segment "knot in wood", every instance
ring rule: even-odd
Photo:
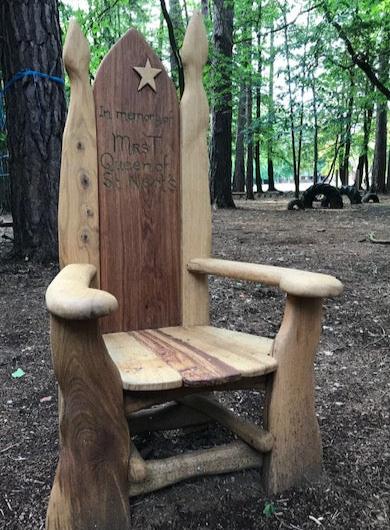
[[[80,238],[83,244],[84,244],[88,243],[89,239],[89,235],[87,230],[83,230],[80,235]]]
[[[77,149],[80,150],[84,150],[85,147],[84,146],[83,142],[79,141],[78,141],[76,145]]]
[[[83,173],[82,172],[80,179],[81,184],[84,189],[88,188],[90,183],[90,180],[87,174]]]

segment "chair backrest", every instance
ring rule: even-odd
[[[105,330],[124,330],[152,328],[179,324],[181,319],[180,302],[180,247],[181,243],[180,202],[180,164],[179,107],[175,89],[161,62],[139,34],[132,28],[116,43],[100,65],[93,88],[96,113],[100,227],[100,286],[117,297],[120,310],[106,319]]]
[[[204,278],[194,280],[185,268],[190,257],[210,256],[211,232],[206,134],[208,122],[208,108],[201,80],[202,69],[207,57],[207,41],[200,15],[196,13],[190,24],[182,51],[186,83],[186,88],[179,108],[175,89],[161,62],[136,30],[129,30],[113,47],[100,65],[92,91],[88,81],[89,47],[76,22],[71,23],[64,48],[65,65],[71,79],[71,99],[63,143],[59,212],[60,266],[75,262],[90,262],[98,268],[97,286],[114,294],[119,301],[119,311],[102,320],[102,331],[111,332],[189,324],[204,324],[208,322],[207,282]]]

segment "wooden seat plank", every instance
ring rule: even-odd
[[[182,378],[179,372],[173,369],[151,350],[138,341],[130,333],[121,332],[103,335],[104,342],[111,357],[119,370],[122,380],[123,388],[127,390],[154,390],[178,388],[182,386]]]
[[[159,330],[145,330],[141,331],[132,332],[132,336],[150,348],[155,354],[160,356],[166,363],[181,374],[184,386],[200,386],[225,383],[231,381],[237,380],[241,377],[241,373],[229,364],[209,355],[207,351],[188,344],[183,341],[175,339]]]
[[[190,387],[199,386],[212,386],[237,381],[242,378],[260,376],[277,370],[277,361],[269,355],[272,348],[273,340],[243,333],[206,326],[191,326],[187,327],[173,327],[142,331],[111,333],[103,336],[108,352],[120,371],[124,390],[140,391],[172,389],[184,386]]]
[[[277,364],[275,360],[269,355],[272,348],[273,340],[233,331],[215,328],[211,326],[192,326],[190,327],[177,327],[163,328],[159,331],[205,351],[211,356],[230,365],[239,371],[242,377],[253,377],[275,371]]]

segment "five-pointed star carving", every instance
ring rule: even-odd
[[[133,67],[133,68],[141,78],[138,88],[139,92],[144,86],[149,85],[155,93],[156,91],[155,77],[160,74],[162,70],[155,68],[151,67],[150,61],[148,58],[144,67]]]

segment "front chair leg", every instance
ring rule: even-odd
[[[314,386],[314,360],[321,330],[322,299],[314,298],[301,298],[288,295],[282,325],[274,341],[273,356],[278,360],[278,369],[270,378],[267,388],[265,415],[265,428],[274,435],[274,445],[272,451],[265,455],[263,478],[266,491],[271,494],[282,491],[307,479],[312,480],[320,476],[322,464],[322,446],[320,433],[315,411]]]
[[[45,530],[127,530],[130,526],[128,493],[129,434],[124,412],[122,386],[119,373],[107,353],[98,328],[97,320],[85,321],[70,321],[52,316],[51,325],[51,334],[54,370],[62,393],[62,413],[60,418],[61,446],[59,461],[49,503]]]

